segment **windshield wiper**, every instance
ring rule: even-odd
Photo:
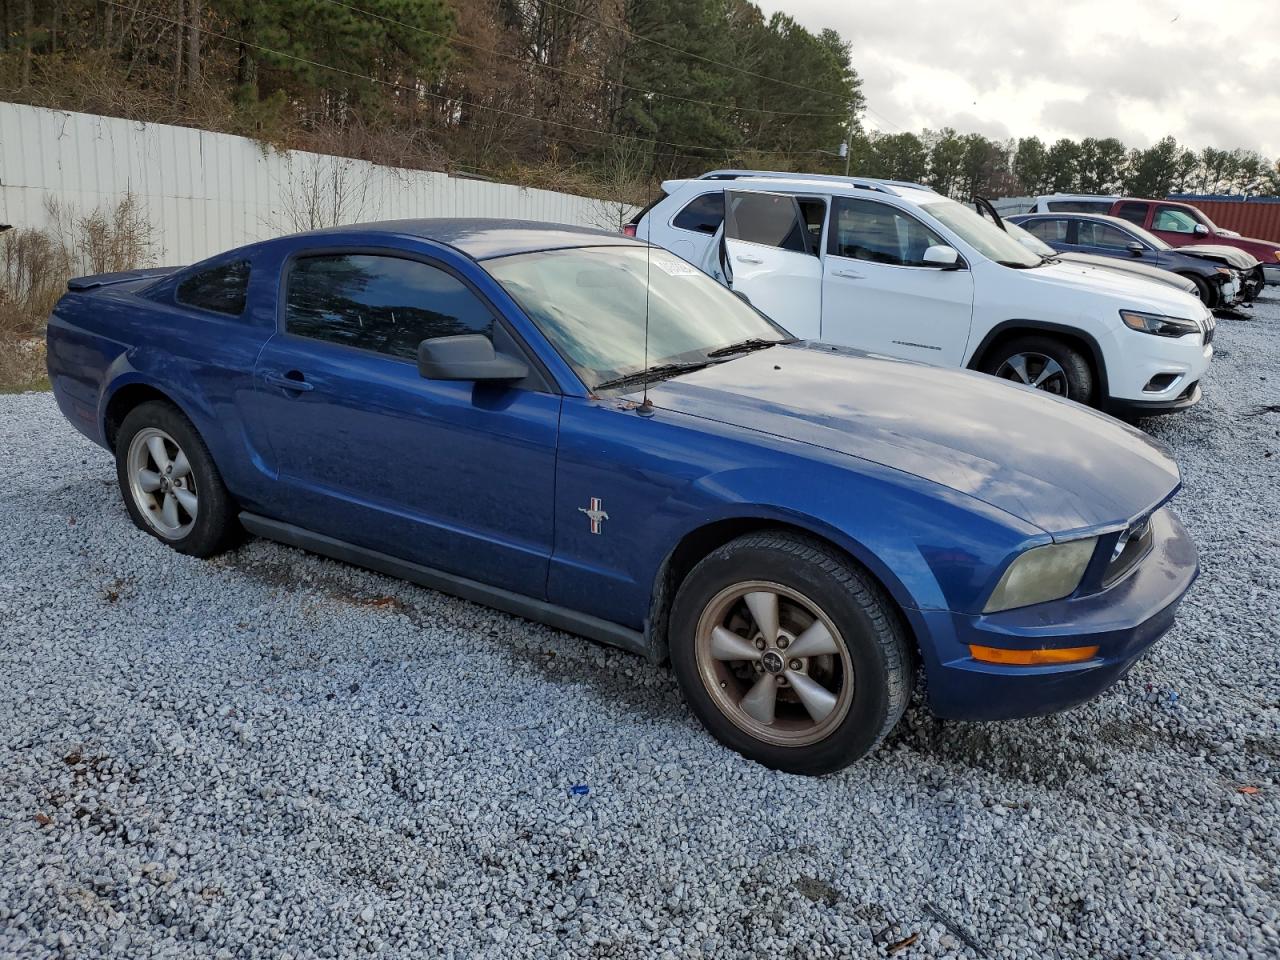
[[[759,338],[750,338],[742,341],[707,351],[706,356],[715,358],[733,354],[749,352],[778,345],[793,341],[777,340],[767,340]]]
[[[704,368],[711,364],[708,360],[660,364],[638,371],[598,383],[594,389],[601,390],[648,382]]]

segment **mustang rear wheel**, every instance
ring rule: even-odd
[[[674,671],[691,709],[716,738],[753,760],[791,773],[820,774],[839,769],[869,752],[899,719],[911,695],[911,670],[907,642],[889,599],[865,572],[819,541],[782,532],[746,535],[718,549],[696,566],[679,589],[672,614],[671,655]]]
[[[203,557],[218,553],[229,544],[237,527],[232,502],[204,442],[186,416],[168,403],[153,401],[139,405],[125,417],[115,441],[118,480],[128,512],[136,525],[180,552]]]

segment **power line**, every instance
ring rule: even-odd
[[[604,76],[592,76],[471,42],[464,39],[405,22],[340,0],[325,0],[330,4],[341,7],[362,15],[485,53],[548,70],[577,79],[620,87],[646,96],[657,97],[732,111],[758,113],[774,116],[804,118],[844,118],[844,113],[797,112],[757,108],[687,97],[643,88]]]
[[[203,34],[248,47],[268,54],[353,78],[398,89],[422,97],[428,97],[452,106],[467,107],[540,123],[546,123],[576,131],[619,140],[713,153],[724,152],[722,148],[660,140],[632,135],[611,132],[493,106],[471,102],[365,74],[276,50],[241,38],[237,38],[202,27]],[[789,151],[776,150],[767,152],[788,156],[799,156],[823,153],[819,150]],[[154,12],[146,12],[145,15],[176,26],[186,26],[182,22]],[[107,4],[128,10],[133,10],[119,0],[104,0]],[[708,159],[704,156],[684,154],[680,156],[690,159]],[[594,145],[587,141],[577,141],[581,145]],[[575,141],[566,139],[561,142],[571,143]]]

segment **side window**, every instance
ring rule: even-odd
[[[181,304],[233,316],[241,316],[245,307],[247,286],[250,274],[250,265],[248,261],[242,260],[221,265],[190,276],[181,282],[176,289],[176,300]]]
[[[820,256],[822,233],[826,217],[827,207],[825,201],[817,198],[797,198],[805,224],[809,250],[815,256]]]
[[[945,243],[938,235],[917,220],[891,206],[870,200],[835,197],[833,209],[833,228],[828,250],[834,255],[855,259],[902,266],[922,266],[924,254],[928,247]]]
[[[492,335],[493,314],[465,284],[440,268],[416,261],[381,255],[337,254],[300,258],[289,272],[286,300],[286,331],[296,335],[369,350],[399,358],[416,359],[419,342],[427,338],[469,334]]]
[[[1136,202],[1127,202],[1121,204],[1118,209],[1116,215],[1139,226],[1144,225],[1148,210],[1148,204]]]
[[[1046,204],[1049,211],[1056,212],[1099,213],[1105,213],[1109,211],[1111,206],[1111,201],[1089,200],[1067,200],[1065,201],[1051,201]]]
[[[1026,222],[1021,225],[1038,238],[1047,242],[1058,242],[1063,243],[1067,242],[1068,230],[1068,221],[1064,219],[1049,219],[1045,220],[1035,220]]]
[[[726,234],[734,239],[801,253],[809,252],[805,224],[796,217],[796,203],[792,197],[767,193],[733,193],[732,198],[732,232]]]
[[[1167,208],[1158,208],[1151,229],[1157,231],[1163,231],[1189,234],[1194,233],[1197,222],[1194,217],[1179,209],[1166,207]]]
[[[700,195],[686,205],[674,218],[672,225],[677,228],[708,234],[716,234],[724,218],[724,195],[722,191]]]
[[[1092,246],[1110,249],[1125,250],[1130,243],[1134,242],[1132,237],[1120,230],[1110,225],[1093,221],[1082,220],[1077,224],[1078,234],[1078,244],[1084,246]]]

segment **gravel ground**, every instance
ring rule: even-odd
[[[1204,572],[1173,631],[1114,691],[1063,717],[994,725],[939,723],[915,707],[881,751],[850,770],[818,781],[769,772],[717,746],[684,711],[670,673],[625,654],[454,599],[261,541],[211,563],[184,558],[133,529],[118,498],[110,458],[63,423],[49,394],[0,397],[0,946],[2,956],[799,957],[1171,958],[1280,956],[1280,502],[1280,390],[1280,301],[1270,300],[1247,321],[1223,320],[1205,401],[1191,412],[1146,424],[1176,450],[1187,482],[1177,507],[1200,545]]]

